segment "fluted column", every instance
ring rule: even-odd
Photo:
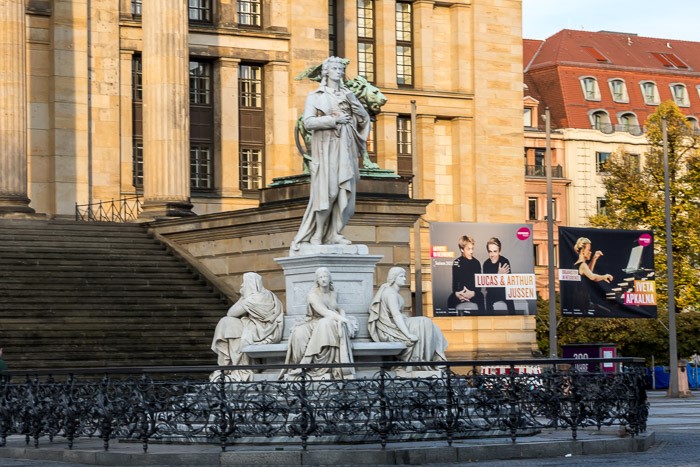
[[[30,201],[27,195],[27,162],[26,67],[25,20],[25,8],[23,0],[5,0],[0,9],[0,79],[0,216],[17,213],[34,213],[33,209],[28,206]]]
[[[189,85],[188,18],[188,3],[182,0],[148,0],[143,3],[142,21],[143,35],[143,127],[144,149],[144,193],[143,218],[182,217],[194,215],[190,201],[189,142]]]

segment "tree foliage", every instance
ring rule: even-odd
[[[667,123],[667,135],[670,213],[672,230],[672,250],[674,273],[676,311],[700,311],[700,157],[699,153],[700,139],[678,107],[672,100],[661,104],[655,113],[649,116],[646,123],[646,137],[650,145],[640,169],[633,166],[628,155],[621,151],[616,151],[606,163],[607,176],[604,181],[606,192],[606,213],[590,217],[591,224],[599,227],[623,229],[649,229],[653,231],[655,240],[655,267],[657,278],[657,302],[660,309],[667,306],[668,285],[666,254],[664,159],[662,124],[664,118]]]

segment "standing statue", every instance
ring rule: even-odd
[[[248,365],[252,363],[251,358],[241,351],[246,345],[255,344],[268,344],[281,342],[283,330],[283,307],[281,302],[275,294],[264,288],[261,276],[253,272],[248,272],[243,275],[243,282],[240,290],[241,298],[228,309],[227,316],[220,319],[215,330],[211,348],[218,356],[218,364],[222,366],[231,365]],[[226,373],[227,379],[238,381],[246,381],[252,377],[252,372],[245,370],[234,370]]]
[[[337,304],[337,293],[334,289],[329,268],[321,267],[315,271],[315,284],[307,295],[307,314],[304,321],[296,324],[291,331],[286,359],[286,364],[325,363],[353,363],[351,339],[357,331],[357,321],[351,317],[346,317],[345,312]],[[318,368],[309,370],[307,374],[312,377],[320,377],[330,373],[333,378],[340,379],[354,374],[354,368]],[[288,372],[289,376],[298,376],[300,369]],[[283,370],[279,377],[284,376],[287,372]]]
[[[400,353],[398,358],[403,361],[446,361],[445,351],[448,344],[440,329],[427,317],[404,317],[403,313],[404,301],[399,292],[400,287],[406,285],[407,281],[405,270],[399,267],[394,267],[389,270],[386,282],[379,289],[372,300],[369,311],[368,330],[373,341],[380,342],[400,342],[406,345],[406,349]],[[435,370],[431,366],[414,366],[413,370]]]
[[[337,57],[328,57],[322,65],[322,78],[319,88],[307,96],[303,117],[303,122],[306,129],[312,132],[310,175],[310,198],[298,232],[291,245],[293,250],[298,250],[301,243],[346,245],[352,243],[340,233],[354,213],[357,184],[359,180],[359,158],[366,145],[371,123],[369,114],[354,94],[342,83],[346,61]]]

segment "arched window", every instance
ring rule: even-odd
[[[591,124],[591,128],[596,129],[604,133],[612,133],[613,131],[609,115],[607,111],[600,109],[589,111],[589,119]]]
[[[640,86],[644,100],[645,104],[650,105],[659,105],[660,101],[658,90],[655,82],[651,81],[641,81]]]
[[[619,78],[608,79],[609,88],[614,102],[621,103],[629,103],[629,98],[625,81]]]
[[[681,83],[670,83],[670,87],[673,98],[676,104],[680,107],[689,107],[690,105],[689,97],[686,86]]]
[[[579,78],[584,96],[585,99],[591,101],[600,101],[601,97],[600,92],[596,78],[591,76],[583,76]]]
[[[642,132],[637,117],[634,113],[630,112],[625,112],[618,114],[619,130],[627,132],[634,135],[641,135]]]

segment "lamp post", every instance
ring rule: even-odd
[[[546,106],[545,111],[545,124],[546,148],[545,152],[546,160],[547,211],[548,274],[549,314],[549,353],[551,358],[557,358],[558,353],[557,330],[555,292],[555,274],[554,259],[555,253],[553,233],[554,221],[552,187],[551,136],[550,109]]]
[[[670,194],[667,123],[666,117],[662,117],[662,124],[663,152],[664,176],[665,204],[665,221],[667,264],[668,298],[669,330],[669,361],[670,379],[668,396],[674,398],[679,397],[678,364],[676,334],[675,305],[675,291],[672,246],[672,240]]]

